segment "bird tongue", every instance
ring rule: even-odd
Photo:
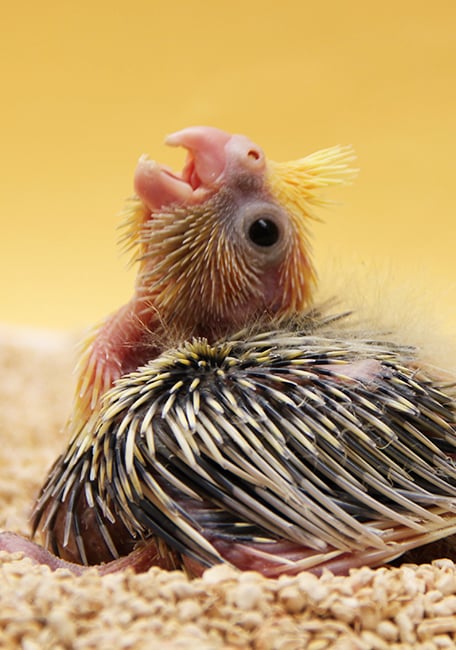
[[[176,175],[171,169],[152,160],[146,155],[141,156],[136,169],[134,183],[136,192],[148,209],[152,211],[173,204],[194,205],[202,202],[219,189],[222,183],[226,181],[229,173],[243,170],[253,173],[263,173],[265,166],[263,153],[261,149],[247,138],[240,135],[232,135],[212,127],[190,127],[167,136],[165,143],[171,146],[182,146],[188,150],[187,160],[181,173]]]

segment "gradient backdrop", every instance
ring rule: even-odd
[[[291,159],[337,143],[352,143],[357,150],[361,173],[355,186],[339,193],[344,206],[324,213],[325,224],[315,225],[315,251],[319,267],[336,258],[354,265],[386,265],[400,283],[422,278],[451,325],[456,317],[454,272],[456,200],[454,163],[456,150],[456,4],[455,0],[366,2],[362,0],[309,2],[305,0],[205,2],[65,0],[8,3],[3,7],[0,31],[1,118],[0,123],[0,237],[1,322],[54,328],[76,328],[96,321],[127,299],[134,277],[116,248],[118,213],[132,186],[132,175],[138,156],[144,151],[177,168],[183,163],[183,153],[163,147],[163,135],[191,124],[207,124],[250,135],[274,159]]]

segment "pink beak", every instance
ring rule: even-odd
[[[241,173],[263,175],[265,168],[265,158],[262,150],[245,136],[233,135],[212,127],[190,127],[168,136],[165,141],[168,145],[185,147],[188,151],[186,162],[181,174],[175,174],[168,168],[142,155],[135,172],[135,190],[142,201],[152,211],[172,204],[191,205],[201,203],[218,190],[223,183],[228,183],[231,178]]]

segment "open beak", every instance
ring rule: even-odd
[[[153,211],[172,204],[191,205],[202,203],[220,188],[221,184],[229,182],[229,178],[244,171],[249,173],[264,174],[265,166],[264,154],[260,148],[244,136],[229,134],[214,127],[190,127],[169,135],[164,142],[171,146],[183,146],[188,152],[183,170],[179,173],[174,173],[171,169],[152,160],[146,154],[140,157],[135,174],[135,190],[139,197],[149,210]]]

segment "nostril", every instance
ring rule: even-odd
[[[245,136],[239,135],[233,135],[225,147],[227,166],[234,170],[242,170],[249,173],[259,174],[263,171],[265,164],[265,157],[262,149]]]

